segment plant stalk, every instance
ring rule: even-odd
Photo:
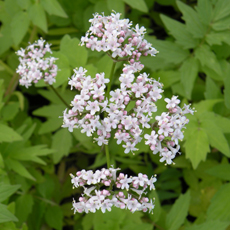
[[[58,97],[65,105],[65,107],[66,105],[68,109],[72,108],[70,106],[62,97],[52,85],[50,85],[50,87]]]

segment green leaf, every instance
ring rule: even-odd
[[[48,34],[53,36],[62,35],[68,34],[71,33],[75,33],[79,31],[75,28],[73,27],[65,27],[63,28],[59,28],[49,29]],[[60,52],[55,52],[58,53]]]
[[[13,119],[17,114],[19,110],[19,103],[17,102],[10,102],[4,106],[2,110],[2,118],[4,121],[8,121],[13,120]]]
[[[68,16],[63,9],[57,0],[42,0],[40,1],[44,8],[50,15],[54,15],[62,17],[67,18]]]
[[[230,77],[228,76],[227,75],[224,79],[224,98],[225,104],[228,109],[230,109]],[[229,67],[229,65],[227,66]],[[230,68],[227,68],[229,69],[230,69]]]
[[[218,220],[209,220],[201,224],[197,225],[198,224],[192,224],[194,225],[185,228],[185,230],[208,230],[206,229],[211,230],[226,230],[229,224],[229,222],[222,222]]]
[[[47,149],[45,145],[36,145],[38,146],[33,146],[25,148],[18,149],[11,153],[10,156],[13,160],[14,159],[22,161],[31,161],[45,165],[46,163],[37,156],[43,156],[48,155],[54,152],[52,149]]]
[[[53,136],[52,145],[52,149],[56,150],[56,151],[53,155],[54,162],[55,164],[58,163],[63,156],[67,156],[69,153],[70,149],[72,146],[72,137],[70,133],[67,129],[60,129],[60,130],[56,132]]]
[[[56,81],[53,85],[53,87],[57,88],[58,87],[64,83],[64,82],[68,82],[69,77],[70,78],[71,74],[68,57],[60,52],[53,52],[52,56],[59,59],[54,63],[58,66],[59,71],[57,72]]]
[[[7,206],[0,203],[0,223],[12,221],[18,221],[18,220],[7,208]]]
[[[52,105],[44,106],[34,111],[33,110],[33,115],[44,117],[52,117],[57,118],[60,114],[61,116],[63,112],[66,107],[65,106],[65,105],[60,104],[62,105]]]
[[[230,211],[230,195],[229,197],[230,191],[230,183],[228,183],[221,186],[221,187],[213,197],[211,200],[211,203],[208,208],[207,213],[207,219],[208,221],[213,220],[228,221],[229,223],[230,218],[230,214],[229,209]]]
[[[202,1],[198,1],[197,7],[196,9],[199,16],[200,21],[206,25],[209,25],[212,19],[212,17],[213,9],[212,4],[210,0],[200,0]]]
[[[222,19],[211,24],[213,29],[217,31],[222,31],[228,29],[229,29],[230,21],[230,16],[227,17]]]
[[[39,2],[37,2],[30,6],[30,7],[28,11],[31,21],[32,19],[33,24],[37,26],[42,29],[46,34],[47,32],[47,22],[45,12],[43,8]]]
[[[29,0],[17,0],[17,4],[22,8],[20,9],[27,10],[30,5],[31,5],[31,1]]]
[[[146,13],[148,12],[148,8],[144,0],[134,0],[136,1],[130,0],[123,0],[124,2],[133,8],[143,12]]]
[[[207,134],[204,129],[201,128],[197,126],[192,129],[187,130],[186,135],[187,135],[185,144],[184,145],[186,152],[186,158],[189,158],[192,164],[194,169],[195,169],[202,160],[205,161],[207,153],[210,152],[208,135]]]
[[[19,221],[18,225],[21,226],[22,223],[27,221],[29,214],[31,213],[34,202],[33,198],[31,194],[24,194],[17,198],[16,203],[16,211],[15,215],[18,217]]]
[[[159,51],[159,55],[158,53],[157,58],[161,58],[167,63],[179,64],[180,63],[186,59],[190,54],[188,50],[186,50],[182,49],[182,47],[174,43],[175,42],[160,40],[156,40],[152,42],[154,47]]]
[[[58,206],[48,206],[45,214],[45,219],[48,225],[52,228],[54,228],[58,230],[61,230],[62,228],[63,213],[61,208]]]
[[[20,11],[21,11],[20,6],[17,4],[15,4],[15,0],[7,0],[3,1],[5,2],[5,9],[8,14],[12,17],[17,13]]]
[[[230,1],[226,0],[218,0],[216,5],[215,6],[213,14],[213,21],[217,21],[229,15],[230,13]]]
[[[4,89],[4,84],[3,86],[4,80],[2,79],[0,79],[0,112],[4,104],[2,100],[3,99]]]
[[[102,12],[106,15],[112,14],[111,13],[108,8],[107,5],[107,0],[97,0],[95,3],[94,7],[94,11],[97,12]]]
[[[61,41],[60,48],[61,53],[63,53],[69,60],[70,65],[74,68],[82,66],[83,66],[83,68],[86,63],[88,55],[88,52],[85,47],[79,46],[80,40],[76,38],[71,39],[69,35],[65,35],[62,39]]]
[[[230,164],[219,164],[215,166],[207,170],[206,169],[206,173],[207,173],[211,175],[221,179],[230,181]]]
[[[54,118],[50,118],[46,121],[42,123],[40,128],[38,132],[39,134],[43,134],[56,131],[58,129],[62,126],[63,122],[63,120],[62,119],[57,117],[58,118],[52,117]]]
[[[33,180],[35,180],[35,179],[28,171],[21,163],[13,159],[6,159],[5,162],[7,166],[8,167],[20,175],[26,178]]]
[[[212,147],[217,148],[217,149],[228,157],[230,157],[230,150],[228,144],[228,142],[223,133],[221,129],[215,122],[213,119],[209,119],[206,115],[206,113],[202,113],[200,117],[201,126],[206,132],[208,136],[209,142]]]
[[[176,1],[177,3],[178,8],[179,8],[183,15],[183,19],[184,19],[186,23],[186,27],[189,32],[192,33],[194,38],[203,38],[205,35],[207,28],[207,26],[206,26],[200,22],[199,17],[196,11],[191,8],[191,7],[180,1]]]
[[[113,62],[109,56],[105,54],[102,58],[100,58],[96,64],[97,69],[98,73],[104,72],[105,74],[105,78],[109,78],[110,76],[111,69],[113,64]],[[96,76],[91,76],[94,77]]]
[[[117,12],[121,13],[121,18],[125,13],[125,5],[123,1],[124,0],[115,0],[117,1],[111,0],[107,0],[107,6],[108,8],[112,13],[113,9],[116,13]]]
[[[22,137],[11,128],[3,124],[0,124],[0,142],[10,142],[22,140]]]
[[[206,99],[213,99],[222,98],[222,96],[221,92],[219,88],[212,79],[208,76],[206,78],[206,90],[204,94]]]
[[[168,214],[166,218],[166,225],[168,230],[177,230],[183,224],[188,213],[189,206],[190,200],[190,193],[189,191],[185,194],[181,194],[179,198],[176,201]]]
[[[214,53],[211,51],[209,46],[204,44],[200,46],[195,50],[195,57],[199,60],[202,65],[202,66],[206,66],[215,71],[217,74],[222,75],[222,71],[219,63]]]
[[[229,31],[225,32],[221,32],[211,33],[207,34],[206,39],[206,40],[210,46],[215,45],[220,45],[224,42],[230,45],[230,35]]]
[[[198,44],[198,40],[193,38],[190,33],[186,30],[186,26],[180,22],[172,19],[164,15],[160,15],[161,20],[162,20],[166,27],[172,35],[176,40],[176,44],[177,43],[182,46],[186,49],[194,48]]]
[[[192,92],[194,85],[196,79],[198,75],[199,66],[197,60],[191,57],[183,62],[181,67],[180,70],[181,81],[184,87],[185,93],[187,98],[190,99],[191,99]]]
[[[13,185],[2,183],[0,183],[0,202],[1,202],[5,200],[9,197],[21,187],[21,185]]]
[[[160,79],[159,81],[163,84],[163,88],[165,89],[172,86],[175,83],[179,81],[180,81],[180,75],[178,71],[170,70],[166,71],[160,70],[161,71],[154,72],[149,76],[155,79]]]
[[[17,13],[17,14],[13,16],[11,24],[11,30],[12,36],[14,43],[16,46],[19,45],[26,33],[29,27],[29,23],[30,23],[29,17],[27,12],[26,12],[21,11]]]

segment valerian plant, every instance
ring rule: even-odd
[[[145,144],[149,145],[154,154],[159,153],[160,161],[171,165],[180,148],[178,141],[184,138],[182,130],[189,121],[184,114],[195,112],[186,105],[182,108],[178,107],[180,100],[175,96],[165,99],[167,111],[153,118],[154,114],[157,110],[156,101],[162,98],[162,84],[154,79],[149,78],[148,74],[142,71],[144,66],[139,60],[141,56],[154,56],[159,52],[144,38],[145,28],[138,25],[132,28],[132,23],[127,19],[120,19],[120,13],[113,13],[109,16],[100,15],[96,13],[89,21],[91,25],[86,35],[81,38],[81,45],[85,45],[93,51],[103,51],[112,59],[113,63],[109,79],[105,77],[104,73],[97,73],[95,78],[86,75],[87,71],[82,67],[74,69],[74,74],[69,81],[70,88],[76,90],[77,94],[71,102],[71,109],[64,111],[62,127],[67,127],[71,133],[75,128],[79,129],[88,136],[93,136],[99,146],[104,146],[107,160],[107,169],[97,170],[96,172],[83,170],[78,172],[76,177],[71,173],[72,182],[76,188],[80,186],[84,188],[83,193],[78,202],[73,201],[74,212],[96,212],[99,208],[104,214],[106,210],[110,211],[113,206],[133,212],[139,210],[152,212],[154,206],[153,201],[144,196],[146,190],[154,189],[155,176],[150,178],[140,172],[137,177],[130,177],[121,173],[116,177],[116,170],[110,164],[109,144],[113,133],[118,145],[122,144],[125,154],[138,150],[135,146],[145,138]],[[46,52],[50,52],[50,44],[45,44],[44,40],[40,39],[34,44],[29,45],[25,50],[21,49],[17,53],[20,57],[20,64],[17,70],[21,77],[20,84],[29,87],[32,82],[36,83],[43,78],[50,85],[55,82],[58,67],[54,64],[55,58],[51,57],[43,58]],[[119,78],[120,86],[112,91],[115,66],[117,62],[125,62],[122,72]],[[134,106],[128,109],[132,101]]]

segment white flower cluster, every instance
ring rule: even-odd
[[[83,193],[79,199],[79,203],[73,200],[73,205],[74,213],[79,212],[79,213],[86,212],[95,212],[100,209],[104,214],[106,210],[111,211],[112,206],[123,209],[127,209],[133,212],[137,211],[150,212],[153,210],[154,206],[153,202],[147,197],[141,195],[146,194],[145,190],[151,190],[155,189],[154,183],[156,182],[156,178],[152,176],[149,180],[147,175],[140,173],[137,175],[139,176],[129,177],[121,172],[117,178],[116,173],[117,169],[111,168],[107,169],[103,168],[103,169],[94,171],[95,173],[91,170],[88,171],[84,170],[78,171],[75,176],[71,174],[72,179],[71,182],[76,188],[83,187],[84,189]]]
[[[67,127],[71,133],[74,128],[80,128],[82,133],[86,133],[87,137],[93,135],[99,146],[103,144],[107,145],[110,138],[112,130],[116,130],[114,136],[117,140],[117,144],[123,144],[126,153],[132,152],[138,150],[136,146],[142,139],[143,128],[151,129],[151,135],[145,134],[144,137],[147,141],[144,144],[149,145],[154,154],[159,153],[161,157],[161,161],[166,161],[167,164],[171,164],[174,157],[179,150],[178,140],[184,139],[181,129],[188,123],[188,119],[183,115],[194,112],[187,105],[183,111],[178,105],[180,101],[174,95],[171,99],[165,99],[168,104],[166,107],[170,112],[155,117],[155,123],[151,125],[152,114],[158,110],[155,104],[157,100],[162,98],[161,93],[163,92],[161,84],[155,80],[149,79],[147,73],[139,74],[136,78],[134,74],[135,68],[127,65],[123,70],[123,74],[119,78],[120,84],[120,88],[110,92],[110,96],[109,100],[105,96],[105,89],[109,79],[105,78],[104,73],[96,75],[95,79],[85,75],[87,71],[81,67],[74,70],[75,73],[70,80],[71,89],[76,88],[79,92],[71,103],[72,107],[69,111],[65,110],[63,118],[64,122],[63,127]],[[129,107],[130,103],[134,103],[133,108]]]
[[[45,45],[45,40],[41,39],[36,42],[23,49],[22,48],[15,53],[19,56],[19,59],[20,63],[16,72],[21,76],[19,83],[27,88],[32,85],[32,82],[36,83],[43,78],[45,82],[51,85],[56,81],[55,78],[57,74],[58,68],[54,63],[57,59],[53,57],[49,57],[45,58],[44,57],[46,53],[52,53],[51,49],[50,48],[50,44],[46,43]]]
[[[147,30],[142,26],[140,29],[138,24],[132,29],[132,23],[127,19],[120,19],[120,13],[113,13],[109,16],[99,15],[98,13],[94,15],[94,18],[89,20],[91,25],[85,37],[81,37],[81,45],[85,45],[92,50],[102,51],[106,52],[113,58],[128,58],[131,64],[139,60],[140,56],[144,55],[145,57],[149,54],[152,56],[159,52],[149,43],[144,39],[145,30]]]

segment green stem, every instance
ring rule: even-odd
[[[34,26],[30,35],[29,42],[32,43],[34,42],[37,32],[37,28],[38,27]]]
[[[109,146],[107,145],[105,145],[106,158],[107,162],[107,168],[110,168],[111,167],[110,162],[109,148]]]
[[[62,97],[52,85],[50,85],[50,87],[58,97],[67,107],[68,108],[70,109],[71,107],[70,106]]]
[[[115,68],[116,62],[113,62],[110,74],[110,79],[109,77],[110,81],[108,84],[106,95],[109,100],[109,97],[110,93],[109,95],[110,92],[113,79],[113,76]]]

